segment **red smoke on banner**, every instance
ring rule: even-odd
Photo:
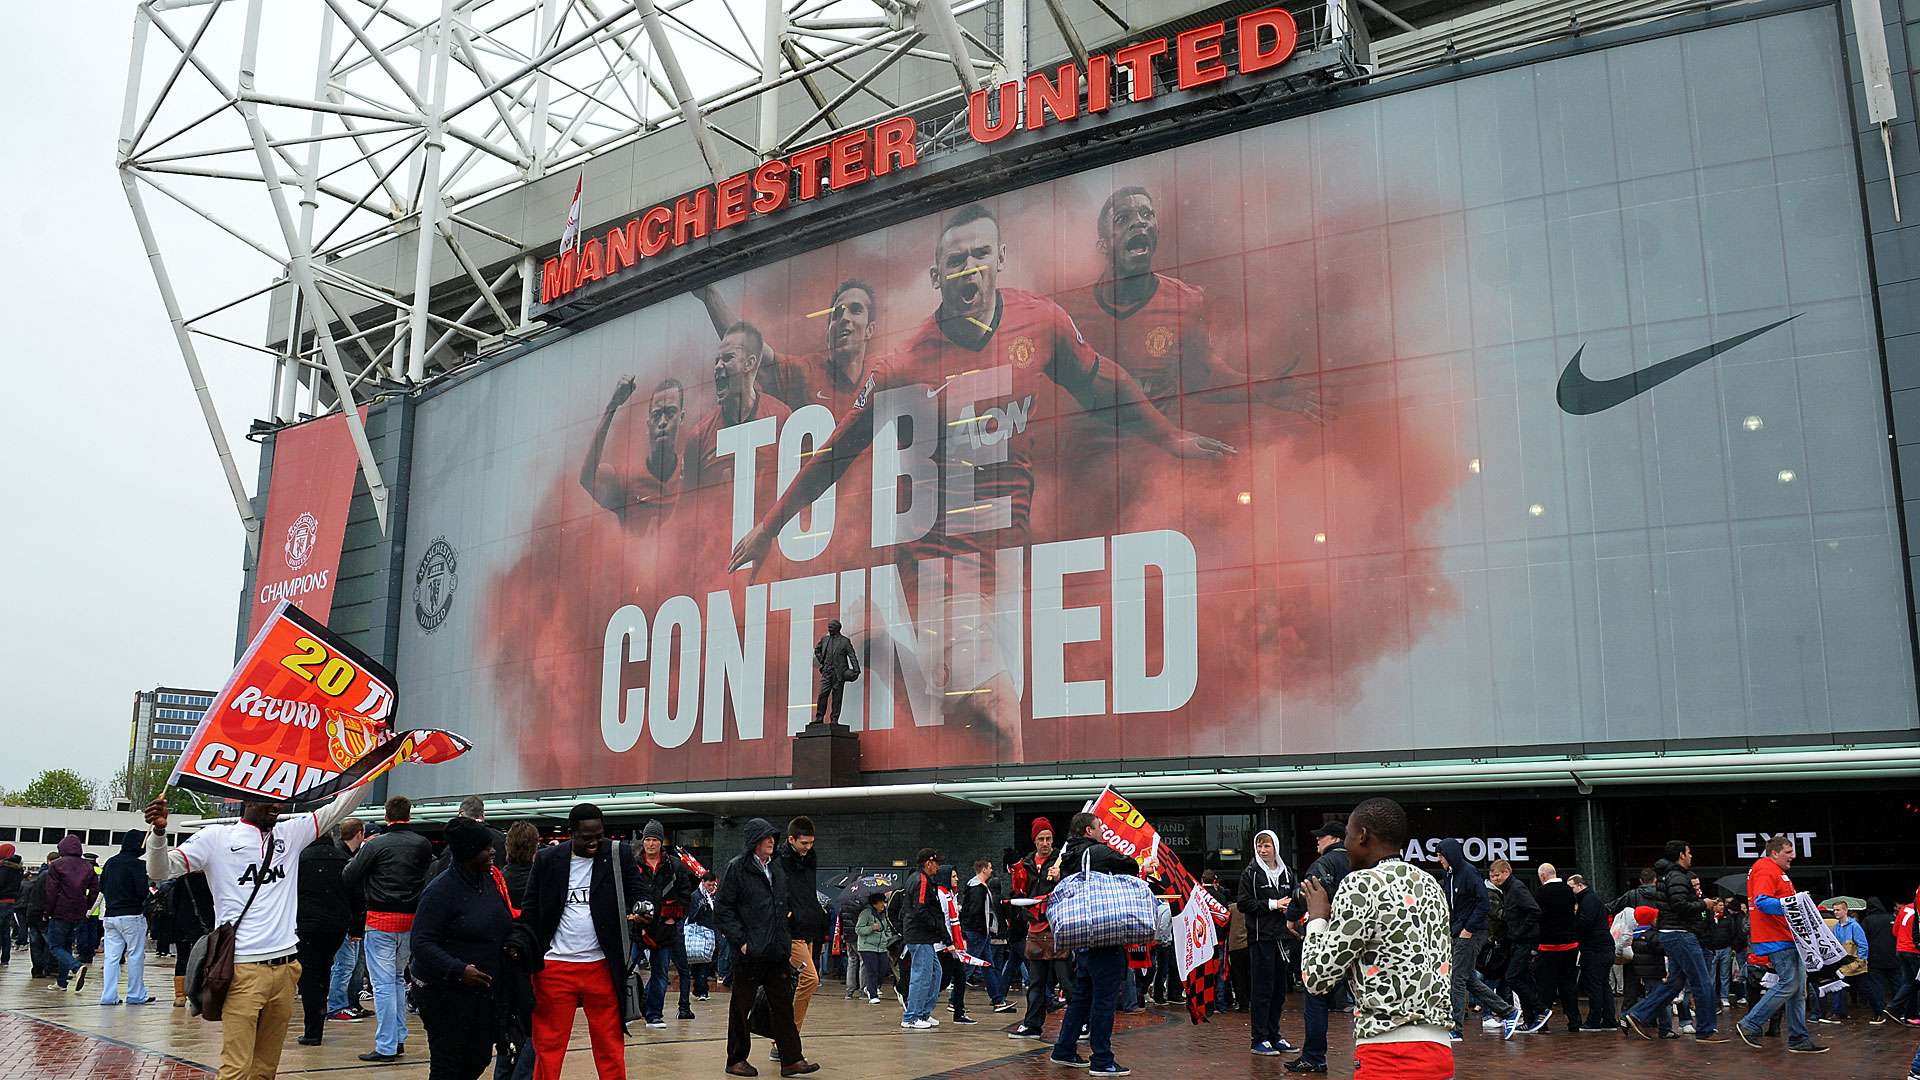
[[[1148,573],[1144,603],[1116,604],[1112,568],[1065,574],[1052,592],[1012,586],[1019,621],[1041,604],[1099,617],[1064,647],[1050,680],[1106,689],[1097,711],[1034,720],[1035,643],[1028,633],[1007,665],[1027,678],[1010,716],[985,720],[972,711],[1004,698],[956,685],[958,665],[936,661],[911,676],[892,663],[877,669],[883,592],[899,628],[929,610],[906,545],[874,547],[871,452],[838,478],[834,522],[817,557],[790,563],[777,546],[750,571],[726,572],[735,491],[708,465],[699,483],[681,483],[713,442],[691,447],[697,417],[719,424],[715,390],[704,380],[718,339],[705,325],[647,315],[648,345],[620,361],[639,393],[606,383],[604,445],[586,427],[557,440],[554,464],[513,497],[529,504],[528,525],[504,565],[484,582],[475,658],[505,716],[543,719],[506,728],[517,745],[501,785],[534,789],[787,775],[793,734],[810,713],[809,647],[830,617],[843,616],[871,672],[846,695],[865,769],[892,771],[960,765],[1076,760],[1091,746],[1125,746],[1130,760],[1318,752],[1379,662],[1404,655],[1457,599],[1441,567],[1444,510],[1467,480],[1459,451],[1471,410],[1417,379],[1399,357],[1444,354],[1448,326],[1395,317],[1394,296],[1416,294],[1445,273],[1436,245],[1412,244],[1370,274],[1329,256],[1329,244],[1247,251],[1242,206],[1291,205],[1291,192],[1257,192],[1263,172],[1211,169],[1181,177],[1117,172],[1160,193],[1161,252],[1207,251],[1165,270],[1193,289],[1214,353],[1236,376],[1176,382],[1164,408],[1187,429],[1228,441],[1242,452],[1219,461],[1182,460],[1107,414],[1059,404],[1066,391],[1042,388],[1031,407],[1052,409],[1021,434],[1036,454],[1026,524],[995,543],[1029,556],[1043,544],[1103,542],[1110,561],[1114,536],[1179,532],[1196,550],[1194,616],[1206,639],[1190,656],[1196,690],[1175,708],[1119,707],[1114,624],[1124,616],[1146,623],[1129,675],[1165,671],[1164,577]],[[922,288],[939,225],[926,218],[826,251],[747,272],[724,286],[738,312],[764,330],[769,349],[801,366],[825,335],[819,310],[850,267],[879,290],[874,362],[887,362],[926,318],[906,283]],[[1070,313],[1102,269],[1092,241],[1097,191],[1069,224],[1065,187],[1004,198],[997,207],[1008,260],[1002,283],[1054,298]],[[668,451],[681,480],[651,481],[647,394],[671,371],[686,385],[673,393],[686,418]],[[763,370],[758,388],[769,419],[816,404],[844,416],[854,393],[809,387],[804,399]],[[782,470],[777,446],[756,443],[753,509],[769,508]],[[622,480],[620,508],[607,509],[581,472],[589,457]],[[1119,348],[1117,319],[1072,319],[1096,353]],[[1373,225],[1316,214],[1312,236],[1359,236]],[[1185,349],[1176,317],[1142,347],[1173,357]],[[1029,378],[1030,339],[999,344],[1017,378]],[[613,617],[629,608],[646,618],[624,637]],[[938,700],[941,718],[916,716],[925,700]],[[829,590],[816,605],[802,578]],[[945,595],[992,592],[950,584]]]
[[[472,744],[451,732],[432,729],[392,732],[390,720],[395,703],[392,676],[383,667],[326,629],[317,619],[283,599],[256,634],[228,682],[214,698],[178,760],[169,783],[229,799],[312,803],[369,782],[400,762],[438,763],[461,755]]]
[[[280,601],[288,601],[323,623],[329,617],[357,467],[357,458],[346,416],[339,413],[279,430],[273,439],[273,462],[259,558],[254,577],[250,631],[257,633]]]

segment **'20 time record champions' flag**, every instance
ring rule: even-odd
[[[396,701],[392,674],[298,608],[283,600],[259,629],[227,683],[215,697],[178,760],[168,783],[228,799],[312,803],[371,781],[402,760],[436,764],[464,754],[472,745],[460,735],[434,728],[395,732],[390,725]]]

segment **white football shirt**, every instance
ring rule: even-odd
[[[253,893],[255,877],[264,871],[264,879],[236,931],[235,962],[252,962],[277,958],[297,951],[296,927],[299,855],[319,834],[317,813],[302,813],[280,820],[269,835],[244,822],[210,826],[191,836],[178,850],[185,860],[188,872],[204,873],[214,902],[216,925],[237,919]]]
[[[569,880],[561,916],[545,959],[567,962],[591,962],[605,960],[605,955],[599,943],[591,918],[590,900],[593,859],[570,854]]]

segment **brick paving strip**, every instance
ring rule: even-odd
[[[213,1071],[195,1063],[96,1034],[82,1032],[53,1022],[8,1011],[0,1011],[0,1045],[8,1049],[0,1058],[0,1080],[52,1080],[87,1077],[93,1080],[193,1080],[212,1075]]]

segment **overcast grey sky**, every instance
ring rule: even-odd
[[[157,684],[218,687],[229,672],[245,542],[113,167],[134,5],[120,0],[10,3],[0,54],[18,89],[3,121],[8,144],[0,159],[0,295],[7,298],[0,343],[7,383],[0,407],[8,464],[0,473],[0,574],[5,582],[0,657],[5,686],[0,786],[19,787],[42,768],[69,767],[95,778],[107,778],[127,760],[133,692]],[[208,376],[251,491],[258,451],[240,435],[268,401],[268,369],[235,350],[206,352]],[[218,257],[173,268],[198,278],[193,295],[238,294],[267,280],[267,262],[233,260],[232,245],[208,246]],[[157,208],[162,224],[177,224],[181,213]]]

